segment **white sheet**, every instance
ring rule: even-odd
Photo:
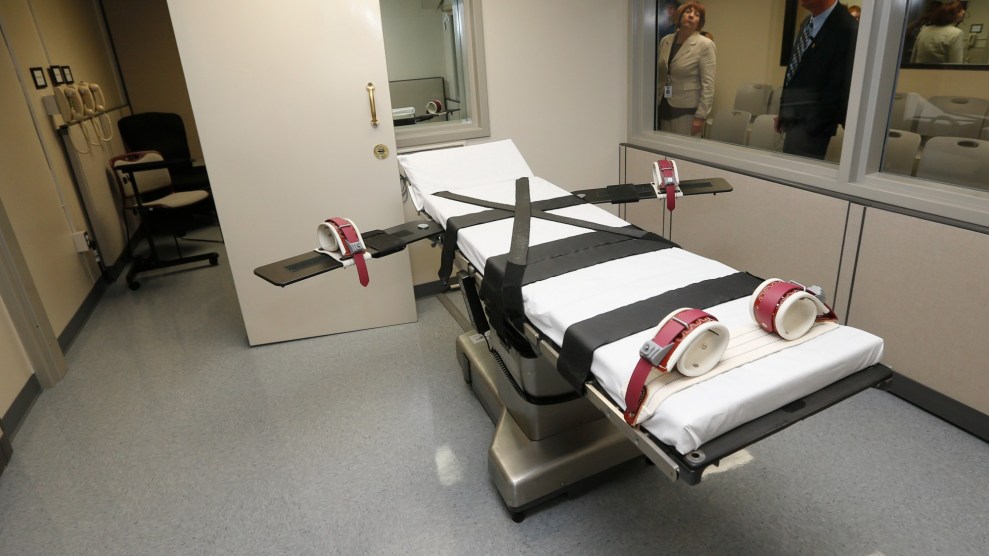
[[[410,189],[410,196],[417,210],[423,210],[423,195],[472,187],[482,184],[516,179],[520,177],[532,177],[533,173],[511,140],[504,140],[467,147],[433,150],[398,156],[398,160],[405,175],[415,187]]]
[[[884,347],[880,337],[844,325],[813,340],[737,368],[671,396],[643,426],[662,441],[685,453],[744,423],[776,409],[879,361]],[[614,260],[525,286],[522,290],[526,316],[538,329],[560,346],[568,326],[596,315],[706,279],[715,278],[737,272],[724,264],[676,248]],[[663,315],[655,316],[658,326],[596,349],[591,370],[605,390],[624,408],[624,391],[638,357],[638,348],[655,334]],[[508,219],[459,230],[458,245],[469,261],[482,272],[487,258],[508,252],[513,220]],[[444,226],[448,217],[476,212],[486,209],[437,197],[425,192],[443,192],[434,185],[420,189],[425,211]],[[502,203],[514,203],[514,178],[456,189],[459,194]],[[584,229],[533,218],[530,233],[530,246],[588,232]],[[749,321],[748,297],[706,309],[730,328]],[[628,224],[596,206],[582,205],[552,212],[614,226]],[[530,180],[533,201],[569,195],[566,191],[536,177]]]

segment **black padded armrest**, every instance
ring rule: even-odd
[[[184,159],[174,158],[164,160],[138,163],[126,164],[116,167],[115,170],[120,172],[133,174],[139,172],[161,169],[167,169],[172,167],[187,166],[192,163],[190,159]]]
[[[283,287],[343,267],[342,263],[326,255],[312,251],[309,251],[292,257],[256,268],[254,274],[274,285]],[[413,221],[382,230],[372,230],[362,234],[365,245],[372,258],[380,258],[404,250],[407,245],[425,239],[439,236],[443,231],[439,224],[429,221]]]
[[[615,204],[637,202],[641,200],[656,199],[657,197],[652,185],[648,184],[621,184],[611,185],[600,188],[581,190],[572,193],[577,196],[592,204],[599,204],[608,203]],[[733,190],[732,186],[723,178],[709,178],[707,179],[682,180],[679,185],[684,196],[707,194],[727,193]]]

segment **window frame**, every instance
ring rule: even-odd
[[[918,217],[989,233],[989,192],[879,171],[900,63],[900,50],[906,16],[907,0],[874,0],[861,16],[841,159],[837,165],[820,161],[702,139],[680,136],[652,130],[655,72],[655,2],[650,0],[629,0],[629,39],[628,144],[786,185],[794,185],[868,206],[882,205],[902,209]]]

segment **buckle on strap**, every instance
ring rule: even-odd
[[[356,254],[365,251],[365,247],[362,241],[358,238],[355,242],[351,242],[349,239],[343,238],[351,254]]]
[[[661,363],[668,353],[672,350],[674,346],[672,343],[665,346],[660,346],[651,340],[645,342],[639,351],[639,356],[650,362],[655,367],[659,367]]]

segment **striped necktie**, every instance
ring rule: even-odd
[[[806,50],[812,42],[812,34],[813,20],[808,18],[803,27],[800,36],[795,44],[791,58],[785,77],[784,86],[789,83],[799,66],[802,57]]]

